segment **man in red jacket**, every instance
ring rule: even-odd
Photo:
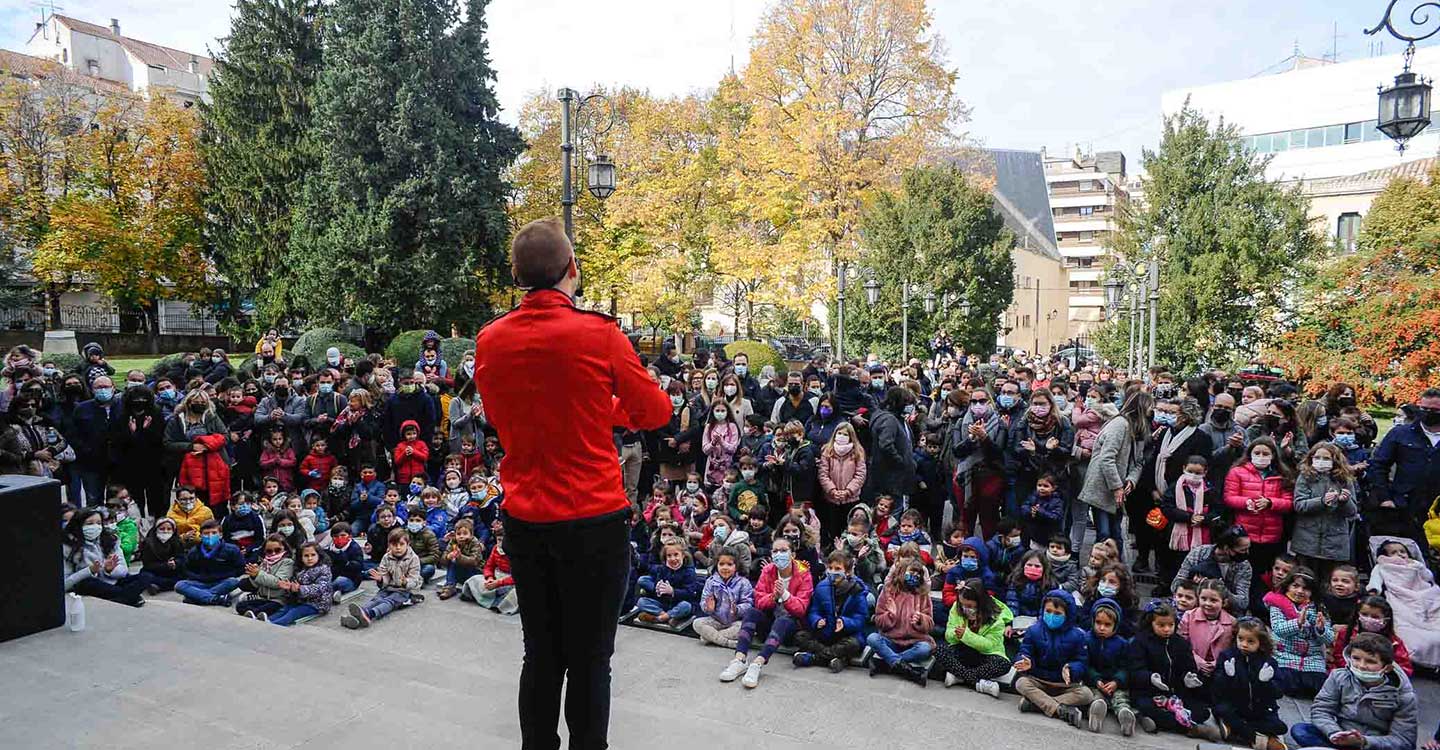
[[[576,308],[573,300],[580,278],[573,250],[558,221],[551,219],[526,224],[512,239],[512,275],[517,285],[529,290],[519,306],[481,329],[476,341],[474,380],[505,452],[499,471],[503,483],[506,547],[520,607],[525,653],[519,692],[519,716],[524,750],[557,750],[560,691],[568,676],[565,710],[571,748],[607,748],[610,693],[610,661],[630,563],[628,534],[629,502],[625,493],[612,428],[622,424],[637,430],[656,429],[670,420],[670,401],[651,379],[613,318]]]

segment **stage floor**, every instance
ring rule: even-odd
[[[172,598],[155,599],[139,610],[87,598],[87,630],[76,634],[62,628],[0,645],[0,719],[5,747],[29,750],[72,748],[123,750],[278,748],[515,748],[520,745],[514,700],[521,652],[519,621],[457,600],[442,602],[429,595],[426,602],[359,631],[343,630],[337,613],[289,630],[239,617],[225,610],[185,605]],[[1196,741],[1173,735],[1120,737],[1112,718],[1105,734],[1094,735],[1033,714],[1019,715],[1015,695],[995,699],[934,683],[924,690],[892,677],[870,678],[859,668],[835,675],[824,669],[794,670],[786,658],[768,667],[756,691],[715,680],[728,655],[693,639],[622,627],[617,646],[611,740],[612,747],[853,748],[932,747],[965,747],[994,750],[1063,746],[1070,742],[1088,748],[1194,748]],[[1440,716],[1440,690],[1432,680],[1421,680],[1422,739],[1432,733]],[[1286,719],[1295,720],[1299,708],[1287,701]]]

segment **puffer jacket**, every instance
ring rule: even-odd
[[[788,597],[783,603],[783,611],[779,612],[775,611],[779,592],[776,589],[779,576],[776,566],[772,563],[765,564],[755,588],[755,606],[776,616],[786,614],[798,620],[802,620],[808,609],[813,592],[813,582],[808,565],[798,560],[792,560],[788,589]]]
[[[863,582],[855,576],[845,576],[836,584],[826,575],[814,588],[806,623],[822,642],[833,642],[837,636],[853,638],[863,646],[863,630],[870,613],[867,596],[867,590]],[[833,625],[837,620],[844,623],[842,630],[837,634]],[[822,620],[826,623],[823,627],[818,624]]]
[[[1294,493],[1294,510],[1296,518],[1291,538],[1291,551],[1296,554],[1333,561],[1347,561],[1352,557],[1351,520],[1360,512],[1357,504],[1358,490],[1355,482],[1342,483],[1327,475],[1306,476],[1303,472],[1296,485]],[[1332,505],[1326,505],[1325,496],[1330,490],[1349,493]]]
[[[1153,697],[1160,695],[1176,695],[1189,705],[1193,691],[1185,686],[1183,679],[1187,673],[1199,674],[1194,661],[1189,641],[1175,633],[1163,640],[1153,633],[1141,630],[1131,642],[1127,654],[1127,667],[1129,674],[1129,687],[1136,705],[1148,705]],[[1170,690],[1162,692],[1153,684],[1152,679],[1156,674]]]
[[[1074,600],[1069,593],[1056,589],[1047,594],[1062,602],[1065,612],[1065,620],[1059,628],[1052,630],[1041,620],[1030,626],[1025,632],[1020,645],[1016,661],[1025,658],[1030,659],[1031,667],[1027,674],[1041,680],[1052,682],[1063,682],[1062,669],[1068,665],[1073,680],[1079,679],[1084,674],[1088,660],[1088,638],[1085,632],[1077,627]]]
[[[1091,632],[1088,637],[1088,643],[1086,684],[1094,686],[1101,682],[1115,681],[1122,689],[1128,684],[1127,657],[1130,640],[1120,635],[1118,631],[1107,638],[1100,638]],[[1125,622],[1124,611],[1115,599],[1101,598],[1094,602],[1090,609],[1092,618],[1095,610],[1106,607],[1114,614],[1118,625]]]
[[[1071,419],[1074,430],[1074,446],[1076,458],[1081,457],[1081,451],[1093,451],[1095,441],[1099,434],[1102,427],[1118,414],[1118,409],[1112,404],[1108,402],[1099,403],[1095,410],[1088,409],[1082,404],[1077,404],[1072,413]],[[1089,460],[1087,455],[1083,460]]]
[[[1262,476],[1259,470],[1248,462],[1231,470],[1226,476],[1223,503],[1233,511],[1238,524],[1245,528],[1252,543],[1269,544],[1281,542],[1284,538],[1284,516],[1293,510],[1293,491],[1285,486],[1281,475]],[[1262,496],[1271,500],[1271,505],[1262,511],[1247,510],[1246,503]]]
[[[979,536],[966,538],[960,548],[958,556],[962,558],[965,549],[974,549],[978,558],[978,566],[976,571],[966,571],[963,567],[963,562],[958,561],[945,575],[942,593],[942,603],[947,607],[955,604],[958,595],[956,590],[967,578],[980,577],[986,589],[992,596],[1004,586],[1002,578],[990,565],[990,549]],[[1003,607],[1005,603],[997,598],[997,603]]]
[[[1273,658],[1258,654],[1248,655],[1233,646],[1220,654],[1211,684],[1212,696],[1217,713],[1253,720],[1276,716],[1278,712],[1278,702],[1282,694],[1273,674],[1267,679],[1262,680],[1259,673],[1262,667],[1268,664],[1273,672],[1278,670],[1278,665]]]
[[[294,574],[294,581],[300,585],[300,591],[290,594],[294,604],[307,604],[315,607],[319,614],[326,614],[330,609],[332,601],[332,572],[329,565],[323,561],[311,567],[297,569]]]
[[[259,572],[251,579],[256,589],[255,596],[273,601],[284,602],[289,593],[278,587],[280,581],[288,581],[293,578],[295,564],[293,559],[287,555],[274,564],[267,564],[262,559],[259,563]]]
[[[825,500],[833,504],[848,504],[859,500],[866,480],[868,466],[858,457],[857,448],[844,457],[827,450],[822,452],[817,461],[819,483]],[[838,489],[848,490],[848,494],[843,499],[835,497]]]
[[[1401,671],[1392,669],[1378,686],[1366,687],[1347,669],[1338,669],[1330,673],[1312,704],[1310,721],[1325,735],[1347,730],[1359,731],[1365,738],[1364,748],[1377,750],[1413,750],[1418,741],[1418,703],[1411,681]]]
[[[673,569],[662,563],[650,566],[647,575],[657,584],[662,581],[668,582],[674,590],[669,594],[663,595],[656,592],[649,595],[658,601],[667,609],[673,608],[680,602],[684,601],[694,604],[697,600],[703,584],[697,579],[694,566],[686,559],[678,569]]]
[[[723,628],[740,621],[754,607],[754,588],[742,570],[738,569],[728,580],[713,572],[705,582],[701,597],[701,607],[705,614],[715,620]],[[713,608],[707,608],[705,604],[713,599],[714,604]]]
[[[963,644],[981,654],[989,656],[1006,656],[1005,630],[1013,623],[1013,615],[1008,607],[1002,602],[995,600],[997,611],[995,619],[979,630],[973,628],[966,619],[958,603],[951,606],[945,632],[945,639],[950,645]],[[965,626],[965,633],[957,638],[955,632],[961,625]]]

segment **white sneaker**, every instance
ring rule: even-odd
[[[947,672],[944,678],[944,686],[947,688],[952,687],[960,683],[956,676]]]
[[[337,590],[332,593],[332,603],[337,605],[341,603],[344,595],[342,592]]]
[[[758,661],[752,661],[746,670],[741,682],[744,687],[753,689],[757,686],[764,663],[762,663]]]
[[[737,679],[746,669],[746,665],[743,659],[735,658],[721,672],[719,678],[721,682],[731,682]]]
[[[978,680],[975,686],[976,692],[988,695],[993,698],[1000,698],[1000,687],[997,682],[990,680]]]

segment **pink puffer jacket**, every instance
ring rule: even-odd
[[[843,456],[824,451],[818,460],[818,479],[826,500],[835,504],[845,504],[857,501],[864,486],[867,473],[865,462],[859,459],[856,451],[852,450],[850,454]],[[848,495],[844,498],[836,498],[836,489],[849,490]]]
[[[1245,530],[1253,543],[1270,544],[1282,541],[1284,533],[1284,515],[1293,511],[1293,490],[1285,487],[1281,476],[1262,477],[1258,469],[1248,462],[1231,470],[1226,477],[1223,499],[1224,504],[1235,512],[1236,520]],[[1271,506],[1261,511],[1247,510],[1247,502],[1263,496],[1271,500]]]

